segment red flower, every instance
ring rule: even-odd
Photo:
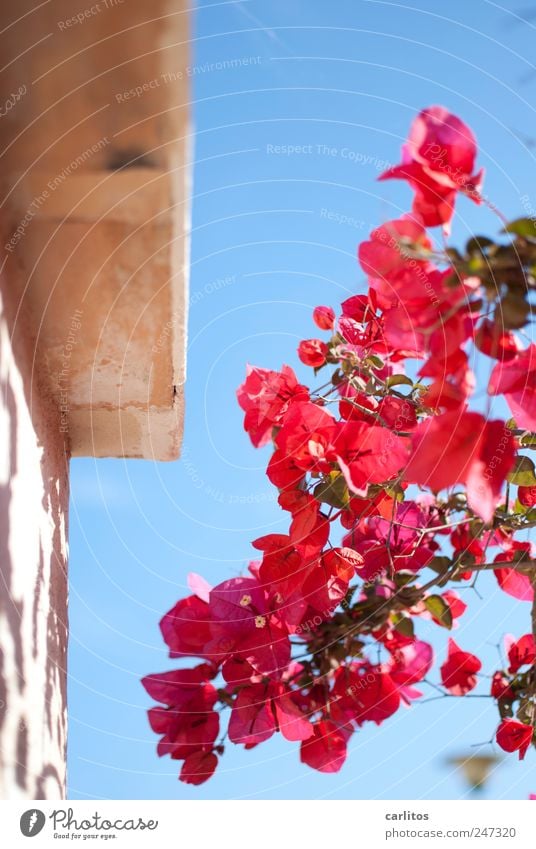
[[[164,703],[166,707],[155,707],[149,710],[148,715],[152,730],[158,734],[163,735],[156,750],[160,756],[169,754],[175,759],[189,759],[194,753],[211,753],[219,731],[219,715],[213,708],[218,696],[216,688],[206,680],[214,675],[214,669],[208,664],[203,664],[193,669],[179,670],[148,676],[141,681],[151,698]]]
[[[502,672],[498,671],[494,673],[492,678],[491,691],[491,696],[498,700],[503,699],[513,701],[515,698],[515,693],[511,687],[509,679]]]
[[[446,660],[440,669],[442,684],[452,695],[459,696],[464,695],[474,689],[477,683],[476,673],[478,673],[482,665],[480,660],[474,655],[461,649],[451,637],[448,642],[448,655]]]
[[[520,760],[524,759],[526,753],[532,741],[534,732],[534,727],[512,719],[504,719],[499,726],[496,735],[497,744],[505,751],[510,752],[518,751]]]
[[[338,698],[338,703],[359,726],[368,721],[372,721],[379,725],[397,711],[400,705],[400,693],[397,685],[389,673],[379,665],[373,666],[367,663],[356,664],[353,668],[347,667],[341,668],[337,673],[334,693]]]
[[[520,503],[524,506],[528,507],[532,507],[536,505],[536,486],[519,486],[518,489],[517,496]]]
[[[457,117],[441,106],[432,106],[422,111],[412,124],[408,139],[402,150],[402,163],[390,169],[381,175],[380,179],[398,178],[407,180],[415,192],[413,211],[427,227],[450,223],[454,210],[456,192],[463,192],[478,202],[482,173],[472,174],[477,151],[475,139],[470,129]]]
[[[491,519],[500,496],[502,485],[513,465],[515,453],[513,438],[502,421],[489,421],[476,412],[447,412],[429,419],[417,427],[412,438],[413,453],[405,469],[405,480],[427,486],[436,492],[457,483],[466,483],[468,501],[473,510],[488,523]]]
[[[258,683],[241,689],[234,703],[229,726],[229,738],[232,742],[244,744],[248,746],[256,745],[269,739],[278,729],[288,741],[301,741],[310,738],[314,729],[292,700],[290,691],[282,684],[278,685]]]
[[[513,568],[503,566],[494,570],[494,574],[500,587],[506,594],[523,601],[533,601],[534,595],[533,586],[529,575],[519,572]],[[532,547],[530,542],[525,543],[514,541],[509,541],[503,552],[497,555],[494,562],[514,561],[517,552],[524,552],[530,556]]]
[[[314,613],[311,618],[308,610],[304,611],[300,624],[306,624],[310,618],[314,621],[318,618],[314,614],[321,614],[323,620],[328,618],[343,599],[348,589],[349,582],[363,561],[358,553],[348,548],[334,548],[324,552],[318,560],[312,564],[302,585],[301,590],[304,600]]]
[[[532,343],[530,347],[518,353],[516,357],[505,362],[499,362],[494,368],[490,379],[488,391],[490,395],[504,395],[518,426],[530,430],[536,430],[536,344]]]
[[[164,640],[170,649],[170,657],[191,656],[205,658],[217,662],[222,656],[216,650],[213,654],[207,647],[211,642],[210,619],[210,611],[207,603],[195,595],[180,600],[161,620],[160,627]]]
[[[406,216],[401,219],[390,221],[371,232],[370,241],[364,241],[359,245],[358,256],[361,267],[369,277],[369,283],[379,296],[380,305],[385,308],[398,303],[399,295],[410,287],[414,297],[421,298],[427,294],[423,287],[422,280],[427,278],[425,273],[429,266],[429,261],[414,258],[414,253],[421,251],[429,251],[432,247],[423,225],[410,216]]]
[[[267,476],[271,483],[280,490],[293,490],[299,487],[303,479],[305,474],[304,470],[298,467],[293,458],[281,450],[276,450],[273,454],[269,462],[266,472]]]
[[[282,684],[276,685],[272,684],[271,688],[272,708],[275,716],[278,729],[282,734],[284,738],[292,742],[307,740],[315,733],[312,725],[297,706],[292,698],[293,693]]]
[[[335,457],[332,443],[337,431],[337,424],[334,418],[320,406],[312,403],[301,403],[292,405],[275,440],[277,448],[281,450],[286,457],[291,457],[294,463],[304,471],[310,471],[329,472]]]
[[[237,577],[223,582],[210,591],[210,600],[212,644],[218,651],[224,651],[227,656],[236,656],[246,661],[259,673],[279,677],[290,661],[290,647],[287,631],[278,618],[269,610],[266,595],[260,583],[255,578]]]
[[[300,385],[293,370],[288,366],[284,365],[280,373],[247,365],[246,381],[237,389],[237,397],[240,407],[245,411],[244,428],[249,435],[254,446],[259,447],[270,441],[273,426],[279,424],[292,403],[298,400],[304,401],[308,399],[309,395],[307,387]]]
[[[310,367],[318,368],[325,364],[329,349],[327,345],[322,341],[318,339],[310,339],[301,341],[298,347],[298,355],[301,362]]]
[[[313,320],[318,327],[323,330],[329,330],[333,329],[335,318],[335,312],[331,307],[325,306],[317,306],[313,312]]]
[[[453,619],[455,620],[462,616],[468,607],[455,590],[448,590],[440,595],[448,606]]]
[[[423,694],[412,686],[423,680],[431,669],[434,659],[434,653],[431,645],[423,641],[414,640],[393,650],[393,658],[389,666],[389,674],[397,686],[403,700],[408,704],[410,699],[419,697]]]
[[[218,757],[212,752],[208,752],[198,751],[188,756],[184,762],[179,776],[180,780],[186,783],[194,785],[200,785],[209,779],[214,773],[218,764]]]
[[[358,495],[365,495],[369,484],[386,482],[398,474],[405,464],[409,453],[409,443],[407,439],[396,435],[382,427],[369,425],[362,422],[345,422],[340,427],[335,444],[335,449],[338,463],[350,490]]]
[[[367,295],[354,295],[342,302],[341,307],[343,316],[350,318],[359,323],[364,323],[369,321],[375,317],[375,311]]]
[[[290,540],[301,556],[306,560],[316,556],[322,550],[329,538],[330,527],[329,522],[320,509],[320,504],[313,496],[302,493],[294,492],[295,500],[292,512],[292,521],[289,531]],[[284,493],[287,497],[291,493]]]
[[[434,551],[422,534],[426,521],[426,516],[414,502],[408,501],[396,506],[394,513],[392,507],[388,519],[374,515],[361,522],[343,541],[352,544],[363,558],[363,566],[358,568],[358,572],[366,581],[370,581],[387,572],[409,571],[416,572],[428,564],[434,555]],[[386,542],[389,537],[389,552]]]
[[[502,330],[499,325],[488,319],[484,319],[479,326],[475,338],[475,345],[480,351],[488,356],[501,361],[506,361],[515,358],[519,351],[519,342],[516,336],[512,332]]]
[[[345,761],[347,752],[346,736],[333,722],[326,720],[321,720],[314,725],[314,736],[302,742],[300,752],[300,758],[301,762],[321,772],[328,773],[338,772],[342,767]]]
[[[270,738],[276,731],[276,726],[270,703],[266,698],[267,687],[263,684],[257,684],[241,689],[233,705],[228,732],[231,742],[249,745],[263,742]]]
[[[397,431],[412,431],[417,425],[417,418],[414,405],[408,400],[392,396],[387,396],[381,400],[378,406],[378,413],[383,423]]]
[[[536,645],[532,634],[526,634],[520,638],[517,642],[512,643],[508,651],[509,669],[509,673],[516,673],[523,665],[532,665],[536,660]]]

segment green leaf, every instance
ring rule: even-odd
[[[343,509],[349,504],[349,492],[343,474],[334,470],[321,481],[315,488],[313,494],[316,499],[321,502],[338,509]]]
[[[394,626],[397,631],[404,636],[408,638],[414,638],[414,625],[411,617],[400,614],[395,614],[393,617]]]
[[[509,482],[519,486],[532,486],[536,485],[535,463],[528,457],[524,455],[518,455],[515,460],[514,467],[507,477]]]
[[[494,243],[492,240],[484,236],[479,235],[473,237],[466,242],[466,247],[465,249],[468,254],[471,254],[477,252],[482,253],[484,249],[493,245]]]
[[[426,565],[437,573],[442,574],[446,572],[452,564],[450,558],[445,556],[436,556]]]
[[[520,437],[520,444],[525,447],[536,447],[536,433],[528,433]]]
[[[385,366],[384,361],[379,357],[372,354],[367,357],[367,362],[371,364],[374,368],[381,369]]]
[[[449,259],[453,263],[458,263],[463,262],[463,258],[459,251],[455,248],[450,247],[445,250],[445,252]]]
[[[431,595],[426,598],[424,603],[426,608],[440,625],[450,630],[452,627],[453,621],[452,614],[448,605],[442,597],[438,595]]]
[[[504,328],[512,330],[524,327],[527,323],[530,307],[523,294],[516,292],[508,292],[501,301],[498,309],[501,322]]]
[[[530,508],[522,504],[521,503],[518,499],[516,499],[514,507],[514,513],[517,515],[522,515],[526,513]]]
[[[388,388],[399,385],[404,385],[413,386],[413,383],[412,379],[405,375],[400,374],[396,374],[388,377],[385,382]]]
[[[385,491],[388,496],[398,502],[403,502],[405,498],[405,491],[400,484],[396,484],[392,486],[385,486]]]
[[[536,238],[536,221],[532,218],[527,218],[525,217],[516,219],[505,226],[502,232],[509,233],[524,237],[532,238]]]

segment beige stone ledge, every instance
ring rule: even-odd
[[[182,424],[182,389],[185,379],[186,313],[188,269],[190,115],[187,73],[189,29],[187,0],[129,0],[91,4],[77,0],[54,0],[37,8],[30,0],[22,0],[1,12],[10,35],[6,48],[7,68],[0,89],[0,105],[23,85],[25,90],[0,126],[0,230],[4,258],[3,271],[19,302],[20,315],[29,316],[34,354],[33,368],[43,376],[51,404],[56,405],[68,451],[74,455],[119,456],[169,460],[178,457]]]

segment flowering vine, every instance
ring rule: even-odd
[[[532,602],[531,632],[507,642],[508,666],[491,673],[491,696],[498,706],[497,744],[522,758],[535,742],[536,712],[536,565],[526,531],[536,523],[536,476],[528,452],[536,443],[536,345],[525,342],[536,266],[536,225],[524,218],[506,225],[501,243],[479,236],[470,239],[463,252],[434,244],[426,228],[441,226],[446,239],[459,194],[482,204],[482,171],[475,172],[476,141],[468,126],[437,105],[423,111],[413,122],[400,162],[379,179],[405,179],[415,194],[411,213],[380,225],[358,249],[358,263],[368,279],[368,293],[349,296],[337,313],[329,306],[316,306],[312,321],[326,336],[301,341],[298,358],[323,378],[317,389],[301,384],[288,364],[276,371],[250,366],[237,394],[252,445],[273,447],[266,473],[289,520],[288,533],[262,536],[251,543],[257,554],[246,574],[211,587],[198,575],[189,575],[190,596],[179,600],[160,623],[171,658],[198,658],[199,664],[149,676],[142,683],[158,705],[149,710],[150,727],[161,736],[157,753],[182,761],[179,779],[197,785],[211,777],[228,741],[251,749],[278,733],[299,745],[301,762],[324,773],[336,772],[344,765],[349,737],[368,721],[379,725],[422,694],[417,686],[426,679],[435,661],[431,645],[417,637],[418,621],[426,619],[449,631],[467,607],[453,586],[470,584],[481,570],[493,570],[500,589],[517,600]],[[477,656],[451,638],[439,673],[442,693],[461,698],[476,688],[482,664]],[[469,406],[477,388],[474,361],[484,357],[491,367],[485,415]],[[508,421],[491,417],[493,397],[504,397],[512,416]],[[227,707],[230,717],[225,733],[220,721]]]

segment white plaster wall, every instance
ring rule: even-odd
[[[54,405],[43,397],[31,372],[32,347],[23,326],[10,317],[5,295],[8,287],[0,283],[0,364],[0,798],[56,799],[63,797],[65,780],[66,713],[65,685],[66,681],[67,592],[66,579],[66,522],[68,498],[67,461]]]

